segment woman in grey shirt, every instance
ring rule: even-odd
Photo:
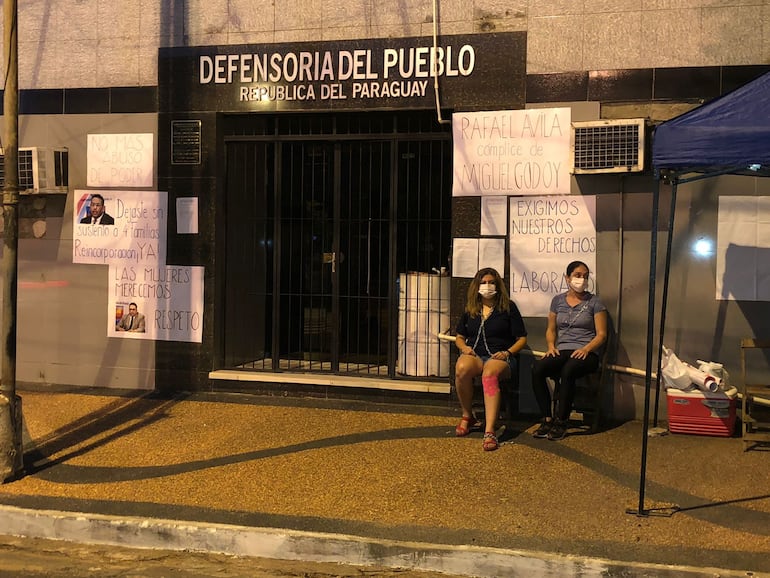
[[[573,261],[567,267],[565,278],[569,288],[567,292],[555,296],[551,303],[546,333],[547,351],[542,359],[535,361],[533,368],[533,389],[543,419],[541,425],[534,433],[534,437],[558,440],[564,437],[575,394],[576,379],[597,370],[600,363],[600,351],[607,338],[607,309],[597,296],[587,291],[589,272],[588,266],[580,261]],[[551,412],[552,402],[550,391],[546,382],[547,377],[558,378],[557,389],[554,393],[558,403],[552,416]]]

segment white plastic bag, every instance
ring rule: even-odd
[[[683,362],[678,358],[674,352],[664,346],[662,351],[661,366],[661,371],[665,387],[670,388],[674,388],[683,390],[689,388],[692,383],[687,368]]]

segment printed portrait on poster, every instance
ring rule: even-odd
[[[151,265],[166,264],[167,202],[167,193],[156,191],[102,190],[76,190],[74,194],[75,204],[73,215],[73,263],[90,264],[139,265]]]
[[[203,320],[203,298],[204,268],[189,266],[138,266],[127,264],[109,266],[109,286],[107,337],[171,341],[202,342]]]

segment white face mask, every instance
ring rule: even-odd
[[[479,294],[484,298],[491,298],[497,294],[496,287],[495,283],[482,283],[479,287]]]
[[[576,292],[581,293],[585,290],[587,283],[587,279],[583,278],[579,278],[575,277],[576,278],[571,278],[570,283],[571,288]]]

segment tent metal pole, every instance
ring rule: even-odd
[[[625,174],[621,174],[620,179],[618,211],[618,253],[619,257],[618,261],[617,300],[615,311],[614,328],[611,329],[616,337],[620,334],[622,323],[622,306],[624,259],[624,205],[625,183],[626,178]],[[616,359],[617,348],[617,338],[612,341],[611,359]]]
[[[693,171],[672,172],[673,178],[677,179],[680,184],[684,184],[694,182],[700,180],[727,174],[741,174],[745,176],[760,176],[749,173],[746,164],[742,165],[738,165],[719,170],[712,171],[688,177],[684,177],[683,175],[691,173]]]
[[[656,289],[656,274],[659,198],[659,177],[654,180],[653,195],[650,260],[648,308],[647,339],[645,389],[644,411],[640,473],[639,500],[636,515],[643,516],[649,515],[644,506],[644,500],[646,480],[646,468],[649,424],[649,413],[653,348],[654,334],[655,299]]]
[[[657,427],[658,423],[659,406],[659,402],[661,387],[661,362],[665,325],[667,305],[667,300],[670,272],[670,268],[674,230],[676,201],[677,195],[678,180],[674,178],[671,189],[671,201],[668,226],[668,235],[666,251],[666,258],[664,272],[659,332],[658,336],[657,363],[655,397],[653,427]]]

